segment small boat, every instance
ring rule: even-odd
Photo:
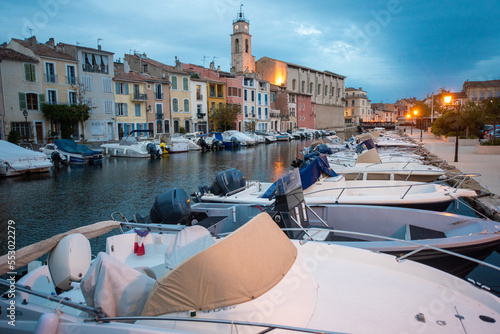
[[[82,144],[78,144],[72,139],[56,139],[53,144],[47,144],[41,151],[52,158],[53,162],[56,156],[58,160],[71,164],[82,165],[84,164],[95,165],[102,163],[102,151],[93,150]]]
[[[456,333],[466,328],[469,333],[500,333],[500,300],[497,296],[466,281],[430,267],[412,261],[396,260],[394,256],[355,248],[313,241],[289,240],[267,213],[261,213],[227,236],[216,240],[204,226],[193,226],[118,223],[111,221],[70,231],[24,249],[16,250],[17,259],[27,260],[51,250],[46,265],[31,263],[27,274],[16,282],[2,279],[0,283],[15,292],[0,300],[0,306],[7,316],[0,318],[0,329],[4,332],[16,331],[46,333],[91,332],[95,334],[108,333],[250,333],[291,330],[305,333],[370,332],[418,332],[423,329],[428,333]],[[118,227],[133,228],[129,232],[108,237],[105,252],[100,252],[93,261],[88,239]],[[2,258],[0,274],[9,272],[6,255]],[[11,305],[15,305],[15,313],[9,313]]]
[[[306,203],[310,205],[317,204],[345,204],[391,206],[422,209],[438,211],[445,211],[452,202],[461,197],[473,197],[478,196],[474,190],[456,188],[435,183],[411,181],[377,180],[357,180],[353,181],[345,180],[343,175],[337,175],[330,168],[325,155],[315,158],[312,163],[300,169],[300,173]],[[269,205],[274,201],[273,193],[276,188],[276,184],[257,181],[246,181],[240,171],[234,168],[218,174],[214,182],[210,187],[204,186],[199,188],[196,196],[200,202],[239,203]]]
[[[256,140],[245,134],[239,131],[235,130],[228,130],[222,133],[224,139],[226,140],[224,141],[230,141],[237,142],[239,146],[253,146],[256,144]]]
[[[0,176],[15,176],[24,174],[49,172],[52,164],[44,153],[38,152],[24,148],[4,140],[0,140]]]
[[[151,130],[132,130],[126,137],[121,139],[118,143],[110,143],[102,144],[101,146],[104,150],[106,155],[109,155],[115,157],[138,158],[142,158],[159,157],[159,149],[152,140],[137,140],[136,135],[147,134],[151,134],[154,132]]]
[[[171,136],[170,134],[162,134],[160,137],[159,145],[162,154],[177,153],[182,153],[189,152],[190,148],[191,142],[187,139],[175,136]]]

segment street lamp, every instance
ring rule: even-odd
[[[422,142],[422,119],[420,115],[420,121],[421,119],[419,126],[421,131],[420,136],[420,142]],[[418,116],[418,110],[414,110],[415,120],[416,123],[417,121],[416,117]]]
[[[28,121],[27,123],[28,112],[27,110],[23,110],[23,115],[25,119],[25,140],[27,143],[28,139]]]
[[[457,100],[457,104],[452,104],[457,107],[457,125],[456,134],[455,149],[455,153],[454,162],[458,162],[458,153],[459,141],[460,121],[460,102],[459,104]],[[450,105],[452,98],[450,95],[444,97],[444,101],[446,105]]]

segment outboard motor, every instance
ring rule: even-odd
[[[214,150],[219,149],[219,150],[224,148],[224,144],[220,141],[216,139],[214,139],[212,143],[212,150]]]
[[[54,164],[55,165],[59,166],[60,164],[67,165],[67,160],[63,159],[58,151],[53,151],[50,158],[51,160]]]
[[[237,148],[241,145],[240,144],[237,138],[235,137],[231,137],[231,141],[233,144],[232,148],[233,146],[233,148]]]
[[[178,224],[187,224],[189,215],[191,214],[191,209],[190,200],[186,192],[180,188],[174,188],[163,193],[157,196],[153,205],[150,211],[150,217],[151,223]]]
[[[213,183],[209,188],[205,186],[198,188],[202,194],[209,192],[215,195],[225,195],[235,190],[245,186],[246,182],[242,172],[235,168],[233,168],[220,173],[219,173]]]
[[[147,152],[149,153],[151,158],[156,158],[160,157],[160,153],[158,149],[156,147],[154,143],[148,143],[146,147]]]
[[[304,229],[309,226],[309,221],[307,213],[307,209],[305,204],[300,175],[298,169],[294,169],[294,170],[283,176],[277,183],[275,194],[274,209],[269,213],[280,228],[299,228],[301,225]],[[286,231],[286,233],[289,238],[298,239],[303,233],[302,231]]]
[[[200,138],[198,141],[198,146],[199,144],[202,149],[202,150],[207,151],[209,151],[211,148],[206,142],[203,138]]]

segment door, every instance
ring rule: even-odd
[[[109,141],[114,139],[113,123],[112,122],[108,122],[107,125],[107,140]]]
[[[36,143],[38,144],[42,144],[44,142],[43,127],[43,123],[41,122],[35,122],[36,139]]]

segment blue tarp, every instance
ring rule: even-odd
[[[302,185],[302,189],[306,189],[316,182],[320,176],[321,176],[322,172],[330,176],[338,176],[331,168],[328,163],[326,155],[320,155],[309,164],[299,170]],[[278,179],[261,197],[264,198],[269,198],[274,191],[279,181]]]
[[[359,154],[365,151],[366,150],[368,150],[376,148],[376,145],[372,139],[370,138],[357,145],[356,149],[356,153]]]
[[[88,146],[78,144],[73,141],[75,140],[69,139],[58,139],[54,141],[54,143],[57,147],[60,150],[68,153],[81,154],[84,156],[89,156],[97,154],[101,154],[101,151],[92,150],[87,147]]]

